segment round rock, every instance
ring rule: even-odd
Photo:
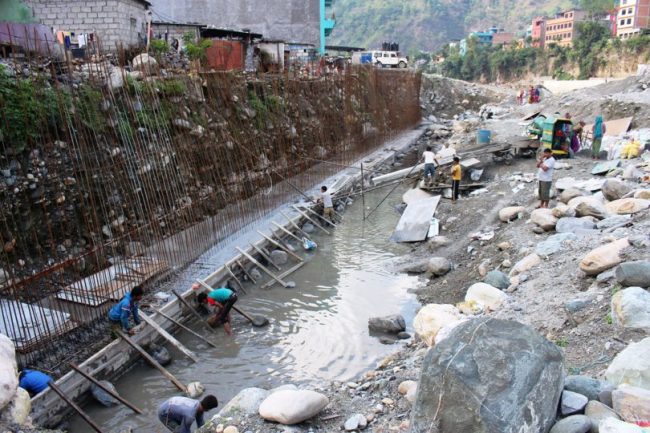
[[[591,421],[587,416],[581,415],[572,415],[557,422],[551,429],[549,433],[588,433],[590,430],[592,425]]]
[[[581,394],[572,391],[564,390],[561,397],[561,403],[560,408],[562,415],[566,416],[574,414],[581,413],[587,404],[588,402],[588,398]]]

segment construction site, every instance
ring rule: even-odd
[[[22,45],[39,45],[39,50],[4,51],[0,64],[0,141],[2,145],[0,292],[2,351],[0,429],[13,432],[165,432],[156,411],[162,402],[175,396],[216,395],[220,407],[209,414],[199,432],[331,432],[340,430],[382,432],[561,432],[642,433],[650,423],[650,293],[650,75],[641,67],[637,75],[597,85],[563,82],[564,89],[553,92],[549,83],[539,104],[519,104],[513,87],[475,84],[404,70],[356,66],[315,74],[289,70],[253,74],[208,70],[123,49],[110,53],[97,44],[86,47],[84,58],[62,58],[45,52],[52,42],[24,30]],[[209,324],[196,296],[221,287],[233,289],[240,300],[232,314],[233,336]],[[136,287],[145,288],[135,334],[112,333],[107,311]],[[557,155],[551,209],[537,209],[536,162],[546,143]],[[587,122],[581,147],[565,160],[553,139],[560,125],[576,125]],[[30,397],[17,386],[18,370],[41,370],[51,377],[48,388]],[[600,154],[592,155],[591,125],[602,115],[607,126]],[[423,182],[423,150],[434,150],[438,167],[430,182]],[[452,202],[452,160],[461,159],[460,199]],[[321,185],[333,195],[333,220],[323,215]],[[98,389],[109,393],[110,405],[97,398]]]

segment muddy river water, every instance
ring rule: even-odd
[[[314,233],[313,237],[319,246],[315,253],[307,253],[307,264],[285,279],[297,283],[294,289],[286,289],[277,285],[265,290],[246,285],[249,294],[241,296],[237,305],[251,313],[266,315],[272,323],[264,328],[254,328],[238,317],[233,318],[234,337],[229,337],[220,329],[211,338],[219,345],[217,350],[182,330],[175,336],[198,355],[201,361],[194,363],[170,347],[174,360],[167,368],[184,383],[199,381],[224,404],[243,388],[254,386],[266,388],[288,383],[320,386],[331,380],[345,381],[372,367],[379,359],[396,350],[396,345],[383,345],[376,336],[369,335],[367,323],[369,317],[401,313],[410,327],[418,303],[410,290],[422,283],[418,277],[391,273],[388,263],[394,258],[408,251],[409,246],[392,243],[389,238],[400,216],[393,206],[399,203],[406,188],[398,188],[367,221],[363,221],[360,197],[346,210],[343,221],[329,235]],[[136,415],[122,406],[105,408],[96,403],[89,403],[85,408],[93,420],[108,431],[117,432],[130,427],[136,432],[161,432],[166,431],[156,419],[157,405],[179,392],[156,370],[140,362],[114,383],[119,393],[142,409],[145,415]],[[366,194],[366,207],[372,208],[389,192],[387,188]],[[84,433],[91,430],[79,417],[70,419],[69,432]],[[206,332],[195,322],[190,322],[190,326],[201,333]],[[292,265],[290,261],[282,270]]]

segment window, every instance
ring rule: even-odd
[[[632,21],[630,17],[629,19],[628,17],[627,22],[628,25],[631,24]]]
[[[571,39],[572,37],[572,33],[568,33],[568,38]]]
[[[626,10],[624,9],[621,10],[621,15],[626,15]]]
[[[385,53],[384,52],[383,57],[388,57],[391,56],[387,53]]]
[[[569,23],[569,28],[572,28],[572,24],[574,23]]]
[[[620,24],[621,26],[625,24],[625,20],[620,20]]]
[[[397,57],[397,54],[395,53],[391,53],[391,57]]]
[[[633,9],[631,8],[630,7],[627,11],[628,14],[633,14]]]

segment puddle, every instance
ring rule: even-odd
[[[397,349],[397,345],[382,345],[377,338],[369,336],[367,322],[369,317],[399,313],[404,315],[409,327],[419,304],[409,290],[421,284],[419,277],[391,274],[386,262],[408,251],[409,246],[391,243],[388,239],[400,216],[394,209],[406,187],[396,190],[366,222],[362,221],[362,202],[360,196],[345,212],[343,222],[329,235],[314,233],[313,238],[319,246],[316,252],[307,254],[307,264],[284,280],[296,282],[296,288],[285,289],[277,285],[264,291],[247,285],[248,295],[242,295],[237,305],[251,314],[261,314],[270,318],[271,324],[264,328],[254,328],[235,314],[233,326],[235,333],[231,339],[220,328],[212,338],[220,348],[213,348],[182,330],[175,336],[189,348],[199,354],[200,363],[193,363],[174,350],[174,362],[167,368],[185,384],[198,380],[224,404],[243,388],[254,386],[267,388],[287,383],[321,385],[330,380],[347,380],[374,366],[377,361]],[[157,405],[179,392],[156,370],[140,362],[115,383],[118,392],[143,410],[145,415],[136,415],[124,407],[104,408],[94,402],[84,406],[90,417],[107,430],[116,432],[129,426],[136,432],[165,432],[156,417]],[[373,209],[391,187],[366,194],[366,206]],[[89,427],[78,417],[70,419],[69,433],[89,432]],[[204,334],[197,322],[190,322],[192,328]],[[291,259],[283,270],[293,265]]]

